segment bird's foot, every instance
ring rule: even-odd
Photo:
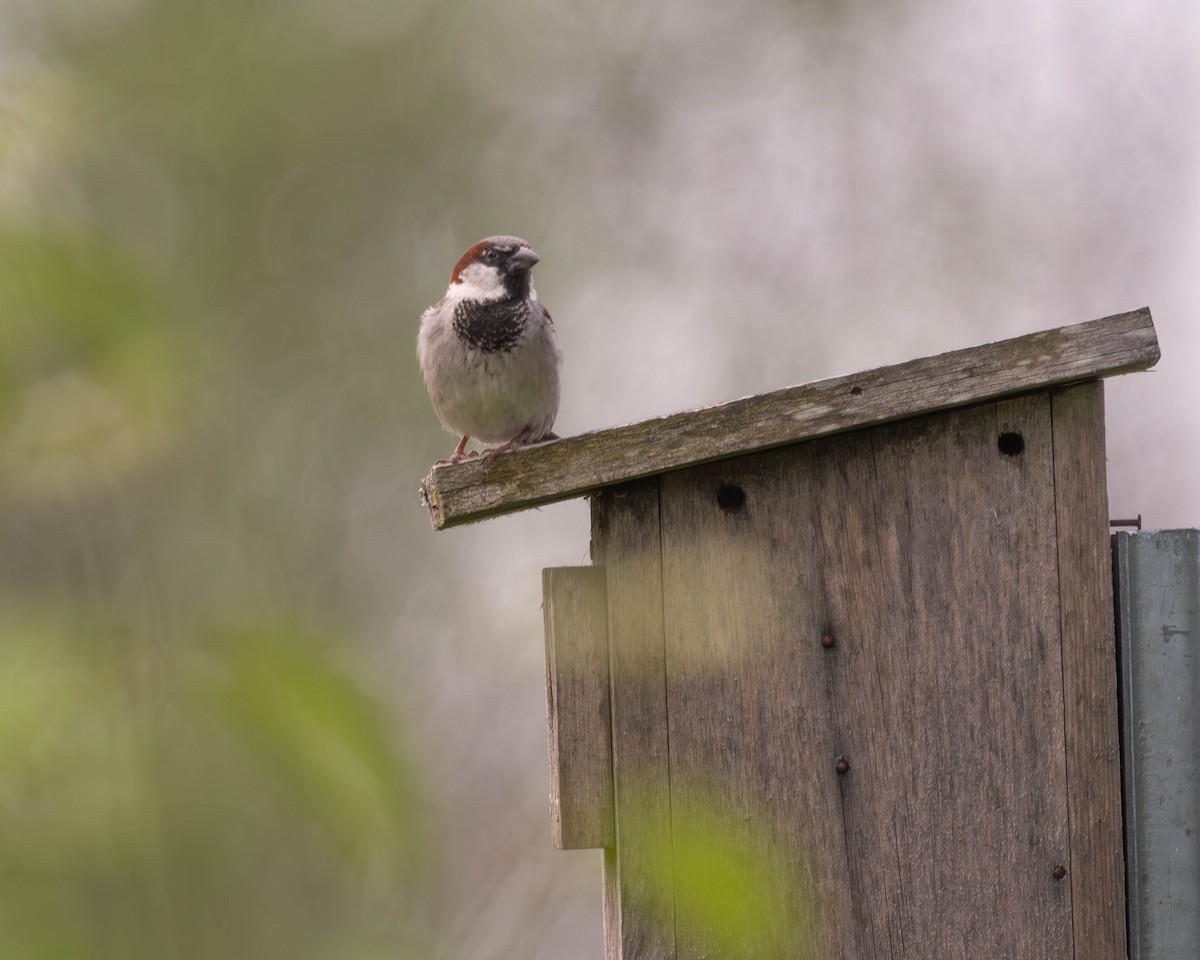
[[[469,440],[469,436],[463,435],[449,459],[440,459],[434,462],[433,466],[435,467],[443,465],[456,464],[463,460],[479,456],[478,451],[471,451],[467,452],[465,448]]]
[[[466,460],[476,459],[480,456],[480,451],[468,451],[464,452],[457,450],[448,458],[441,458],[434,461],[433,467],[457,464]]]
[[[520,436],[500,445],[486,450],[480,455],[484,461],[490,461],[501,454],[518,450],[535,445],[561,439],[557,434],[549,433],[535,439],[530,439],[526,436]]]
[[[527,445],[527,444],[514,440],[495,447],[487,449],[480,455],[482,460],[489,463],[501,454],[515,450]]]
[[[433,465],[434,467],[446,465],[450,465],[477,458],[481,456],[480,452],[476,451],[469,451],[460,455],[453,455],[449,458],[444,458],[434,461]]]

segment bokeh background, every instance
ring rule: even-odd
[[[413,352],[417,321],[463,248],[491,232],[523,235],[542,254],[536,285],[555,315],[566,360],[558,432],[568,434],[1151,305],[1165,356],[1156,371],[1108,383],[1110,512],[1163,527],[1200,525],[1200,377],[1200,7],[1190,0],[1149,4],[742,0],[738,3],[388,0],[0,0],[0,957],[600,958],[600,854],[551,849],[546,794],[540,568],[587,561],[587,508],[578,502],[434,535],[416,498],[419,478],[454,445],[430,413]]]

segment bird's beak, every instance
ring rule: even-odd
[[[539,262],[540,258],[531,248],[523,246],[508,257],[508,265],[510,270],[515,272],[526,271],[530,269]]]

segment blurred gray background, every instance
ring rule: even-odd
[[[1088,3],[656,2],[293,0],[3,0],[0,4],[0,862],[0,956],[600,958],[600,854],[552,850],[547,808],[540,568],[587,562],[588,514],[580,501],[434,535],[416,496],[421,476],[454,446],[430,412],[413,351],[419,313],[441,294],[457,254],[483,235],[515,232],[538,249],[537,290],[554,313],[565,358],[559,432],[566,435],[1150,305],[1164,352],[1157,371],[1108,382],[1110,512],[1161,527],[1200,525],[1199,471],[1200,6],[1177,0],[1147,6]]]

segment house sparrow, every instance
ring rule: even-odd
[[[486,458],[545,439],[557,439],[551,430],[559,405],[559,367],[561,359],[550,314],[538,301],[530,271],[540,258],[523,239],[498,235],[477,242],[460,257],[453,269],[446,295],[422,314],[417,344],[418,359],[435,413],[446,430],[462,435],[448,463],[461,461],[469,438],[499,446],[486,451]]]

